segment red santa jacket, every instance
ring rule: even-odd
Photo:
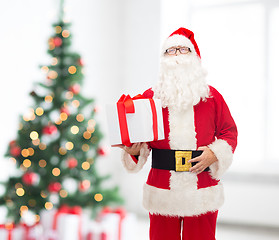
[[[210,211],[214,211],[218,210],[224,201],[223,187],[220,178],[227,169],[231,165],[233,154],[237,144],[237,128],[228,108],[221,94],[214,87],[209,86],[209,98],[186,110],[182,110],[171,108],[163,108],[163,117],[164,123],[165,139],[145,144],[140,151],[140,155],[137,161],[124,151],[122,162],[129,172],[138,172],[146,162],[152,148],[161,149],[188,150],[196,150],[201,146],[208,146],[214,153],[218,160],[209,167],[211,171],[203,172],[199,174],[188,172],[178,172],[151,168],[147,181],[144,186],[143,197],[143,206],[152,214],[157,214],[173,216],[191,216],[203,214]],[[153,91],[149,89],[143,95],[150,98],[154,95]]]

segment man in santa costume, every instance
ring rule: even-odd
[[[223,187],[219,179],[230,166],[237,143],[237,129],[227,105],[222,96],[217,90],[206,83],[206,72],[201,65],[200,53],[192,32],[184,28],[180,28],[170,35],[163,45],[160,70],[160,79],[155,87],[144,92],[143,97],[160,99],[162,101],[165,139],[146,143],[136,143],[129,147],[121,146],[124,150],[122,161],[126,169],[130,172],[138,172],[147,161],[148,156],[152,153],[152,166],[147,181],[144,186],[143,197],[143,204],[150,214],[150,240],[214,240],[218,210],[224,202]]]

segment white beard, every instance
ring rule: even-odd
[[[181,54],[177,56],[162,56],[160,66],[160,78],[157,84],[153,89],[155,98],[161,99],[162,103],[162,107],[171,107],[182,110],[193,106],[199,103],[201,99],[204,100],[209,96],[209,88],[205,80],[207,73],[205,69],[201,65],[200,59],[196,56],[190,54],[184,55]]]

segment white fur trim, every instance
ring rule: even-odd
[[[217,162],[213,163],[210,167],[211,172],[211,176],[216,179],[220,179],[220,178],[225,172],[229,167],[231,164],[233,159],[233,155],[232,148],[226,141],[221,139],[218,139],[208,146],[213,152],[218,160]]]
[[[223,186],[219,181],[218,185],[206,188],[197,189],[197,178],[196,174],[187,172],[180,173],[171,171],[171,188],[170,190],[158,188],[145,184],[143,191],[143,206],[152,214],[156,214],[172,216],[194,216],[218,210],[222,205],[224,201],[224,195]]]
[[[171,149],[180,150],[196,150],[196,135],[194,121],[194,110],[192,106],[185,110],[185,109],[181,110],[176,107],[169,107],[169,125],[170,129],[169,138],[169,142]]]
[[[122,162],[124,166],[127,170],[128,172],[133,173],[139,172],[143,167],[146,162],[148,157],[150,153],[150,151],[147,144],[145,142],[140,150],[140,154],[138,158],[138,163],[136,164],[133,160],[130,154],[123,150],[122,158]]]
[[[164,53],[168,48],[176,46],[183,46],[188,47],[190,48],[192,52],[196,53],[194,46],[190,40],[186,37],[182,35],[176,34],[166,39],[162,47],[162,54],[164,54]]]

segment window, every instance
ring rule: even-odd
[[[275,0],[266,1],[262,0],[255,1],[251,0],[230,0],[226,1],[214,0],[188,0],[183,20],[177,18],[177,27],[183,26],[187,27],[195,33],[195,38],[200,49],[203,65],[208,69],[208,82],[216,88],[224,97],[238,126],[239,134],[239,141],[232,170],[238,171],[267,172],[279,170],[279,157],[277,153],[279,130],[279,70],[278,66],[279,58],[279,3]],[[167,19],[171,18],[172,26],[176,17],[163,11],[162,33],[168,28]],[[176,0],[174,4],[178,5],[183,1]]]

